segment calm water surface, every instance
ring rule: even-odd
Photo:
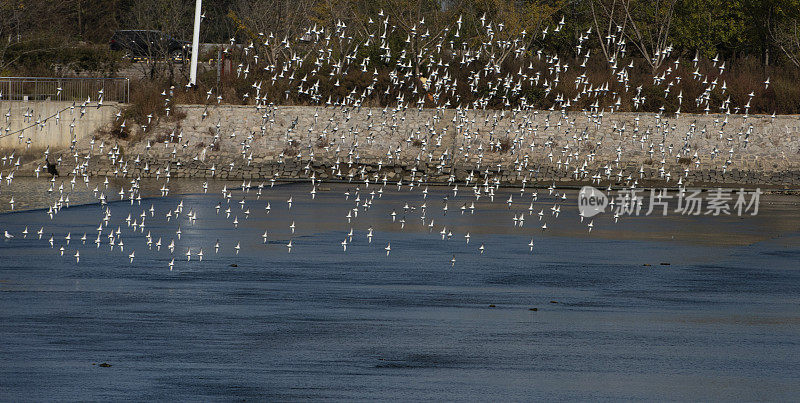
[[[0,400],[334,399],[471,400],[597,399],[690,400],[794,400],[800,393],[800,223],[797,198],[765,195],[757,217],[625,217],[615,225],[610,217],[596,217],[591,235],[579,221],[572,191],[557,220],[548,209],[557,201],[542,189],[533,215],[527,215],[531,191],[500,190],[493,203],[482,196],[474,214],[460,214],[459,206],[474,199],[469,188],[455,196],[446,188],[430,188],[429,196],[390,186],[349,224],[345,215],[354,207],[355,185],[323,184],[312,201],[309,183],[266,187],[258,200],[254,190],[232,192],[230,219],[224,212],[228,204],[221,196],[222,183],[212,183],[208,194],[201,194],[199,181],[175,184],[169,197],[147,198],[133,205],[115,195],[124,181],[110,183],[111,229],[120,228],[125,250],[110,249],[105,228],[100,249],[93,243],[104,211],[99,204],[71,205],[50,219],[46,208],[9,212],[9,197],[15,196],[15,209],[40,207],[58,198],[58,191],[47,194],[48,182],[20,179],[0,190],[0,229],[16,236],[0,243]],[[80,183],[71,194],[73,204],[92,201],[93,193]],[[144,233],[127,226],[126,216],[139,219],[143,210],[147,215]],[[163,242],[160,252],[146,246],[146,233]],[[549,230],[542,232],[536,213],[542,207]],[[511,217],[525,212],[525,227],[515,227]],[[392,210],[407,221],[404,229],[390,219]],[[361,187],[361,204],[377,188]],[[180,218],[164,218],[183,201]],[[345,253],[341,244],[352,227],[354,234]],[[443,225],[454,234],[450,240],[440,239]],[[425,227],[420,219],[420,204],[427,203]],[[155,194],[162,183],[151,183],[146,194]],[[443,214],[443,196],[449,196],[447,216]],[[371,245],[366,237],[368,227],[375,228]],[[510,210],[505,202],[513,192],[515,201]],[[174,238],[174,256],[165,246]],[[404,212],[405,202],[418,209]],[[288,239],[295,247],[287,254]],[[35,232],[44,227],[41,241]],[[78,239],[87,232],[86,245]]]

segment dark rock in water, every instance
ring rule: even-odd
[[[236,264],[230,264],[230,267],[238,267],[238,265]]]
[[[555,304],[559,303],[558,302],[554,300],[551,300],[550,303]]]
[[[660,264],[660,265],[664,266],[668,266],[671,264],[667,262],[663,262],[661,263]]]
[[[529,311],[538,311],[538,308],[529,308]]]
[[[99,364],[99,367],[110,367],[113,365],[104,362],[104,363]]]

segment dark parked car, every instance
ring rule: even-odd
[[[177,60],[183,60],[187,58],[191,49],[191,43],[178,40],[160,31],[152,30],[120,30],[115,32],[110,41],[110,49],[116,51],[122,51],[126,52],[126,56],[132,58],[159,58],[167,56]]]

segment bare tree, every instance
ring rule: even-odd
[[[404,38],[406,46],[404,52],[414,70],[414,76],[418,78],[423,74],[423,70],[429,65],[434,54],[441,52],[446,35],[456,26],[458,6],[443,7],[441,2],[437,0],[385,0],[383,4],[388,8],[387,12],[390,17],[387,25],[391,28],[397,27],[399,34]]]
[[[654,72],[660,67],[668,56],[670,48],[669,41],[674,8],[678,0],[588,0],[592,17],[592,25],[598,38],[600,49],[607,61],[616,60],[626,54],[628,42],[641,54]]]
[[[678,0],[621,0],[628,24],[627,28],[622,31],[644,57],[654,73],[660,67],[669,55],[670,46],[669,42],[671,25],[675,6]]]
[[[0,0],[0,71],[5,70],[17,63],[24,56],[63,48],[64,37],[52,36],[54,29],[40,18],[37,13],[58,15],[62,10],[60,2],[9,0]]]
[[[13,58],[8,54],[11,47],[19,41],[21,37],[20,28],[20,18],[21,10],[15,1],[2,1],[0,4],[0,12],[4,17],[0,19],[0,72],[18,59],[18,56]]]
[[[188,36],[192,28],[193,2],[185,0],[140,0],[135,2],[128,19],[130,26],[124,28],[131,29],[149,31],[140,33],[139,39],[146,42],[141,48],[146,54],[143,60],[137,64],[143,75],[151,79],[160,78],[166,78],[171,83],[175,81],[175,73],[177,72],[186,78],[186,63],[182,63],[179,69],[176,63],[180,60],[185,62],[186,52],[176,51],[170,48],[170,41],[180,41]]]
[[[591,10],[593,27],[598,39],[599,44],[606,61],[616,58],[624,47],[624,33],[628,20],[625,10],[622,4],[625,0],[589,0],[590,10]]]
[[[534,42],[542,39],[541,31],[548,23],[555,13],[563,7],[564,3],[560,1],[552,2],[537,0],[522,2],[511,0],[485,0],[474,1],[464,7],[465,12],[473,11],[472,20],[481,22],[475,29],[474,35],[465,38],[489,54],[495,64],[500,65],[512,54],[521,55],[532,46]]]
[[[238,30],[250,39],[262,52],[267,62],[274,66],[278,64],[280,60],[284,60],[292,54],[291,44],[298,40],[309,27],[311,13],[314,0],[240,0],[235,3],[230,15],[237,25]]]
[[[796,66],[800,68],[800,18],[787,18],[774,26],[770,25],[770,35],[776,44],[786,56],[788,60]]]

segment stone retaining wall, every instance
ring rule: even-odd
[[[105,138],[102,153],[96,144],[87,170],[92,174],[162,176],[168,169],[171,177],[226,178],[261,180],[316,177],[321,179],[362,180],[366,177],[391,180],[423,180],[431,182],[462,181],[471,174],[482,181],[488,169],[489,177],[504,184],[541,183],[598,183],[602,184],[637,183],[645,185],[684,183],[705,186],[732,185],[800,188],[800,116],[687,115],[662,117],[647,113],[591,113],[548,111],[513,112],[507,111],[479,111],[322,107],[268,107],[224,106],[181,106],[187,117],[178,123],[162,124],[134,144]],[[113,166],[107,154],[116,143],[126,157]]]

